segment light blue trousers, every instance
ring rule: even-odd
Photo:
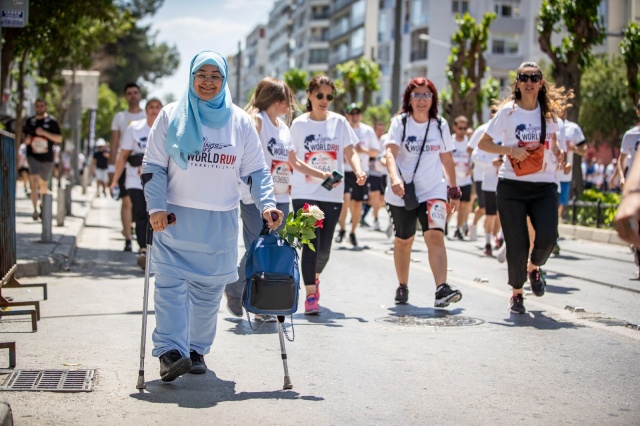
[[[224,284],[201,283],[156,273],[155,278],[155,291],[154,295],[156,326],[152,336],[154,347],[152,355],[157,357],[171,350],[176,349],[184,356],[189,356],[189,352],[193,350],[202,355],[208,354],[216,334],[217,316],[225,286]]]

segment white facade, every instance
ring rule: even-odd
[[[295,0],[291,16],[292,28],[291,34],[292,44],[292,66],[306,71],[310,74],[314,72],[328,72],[329,44],[330,0]]]
[[[245,50],[242,55],[242,75],[241,98],[235,102],[240,106],[244,106],[247,102],[250,95],[260,81],[267,75],[266,71],[268,59],[266,29],[266,25],[261,24],[255,27],[253,31],[247,36]]]
[[[281,79],[284,73],[292,67],[291,60],[291,32],[292,24],[291,13],[293,0],[279,0],[275,2],[273,7],[269,14],[269,20],[267,26],[267,34],[268,65],[267,74],[274,77]]]

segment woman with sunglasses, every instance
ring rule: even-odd
[[[152,354],[160,359],[161,381],[170,382],[185,373],[202,374],[207,371],[203,356],[209,352],[215,337],[218,313],[225,285],[237,280],[239,180],[252,182],[251,189],[252,198],[271,229],[276,229],[282,223],[283,213],[277,209],[272,176],[266,164],[260,140],[253,121],[247,113],[233,104],[227,82],[228,69],[226,60],[216,52],[205,51],[196,55],[191,62],[188,87],[179,101],[163,107],[151,129],[143,163],[142,180],[152,227],[154,231],[150,270],[155,276],[155,290],[154,299],[156,327],[152,337],[154,347]],[[177,220],[169,226],[167,212],[174,212]],[[270,218],[273,213],[277,214],[277,221]]]
[[[544,296],[546,284],[540,270],[552,253],[558,234],[558,195],[555,177],[556,170],[564,155],[559,146],[556,134],[558,127],[556,120],[557,112],[561,110],[565,99],[560,88],[550,88],[543,78],[541,68],[534,62],[523,62],[518,69],[510,97],[501,104],[478,144],[478,148],[490,153],[503,155],[505,160],[500,168],[497,190],[497,203],[507,250],[508,277],[512,292],[509,305],[512,313],[522,314],[526,312],[523,301],[523,287],[528,278],[534,296]],[[532,251],[527,224],[528,216],[535,232]],[[494,140],[502,140],[502,145],[495,144]]]
[[[420,222],[436,287],[435,307],[445,307],[462,299],[462,293],[458,290],[451,288],[447,282],[447,257],[444,241],[444,232],[447,216],[447,197],[449,197],[451,212],[458,209],[462,193],[457,185],[453,154],[454,146],[448,124],[444,119],[438,117],[438,95],[434,84],[426,78],[420,77],[412,79],[404,91],[400,113],[393,118],[385,145],[389,184],[385,192],[385,199],[395,228],[394,259],[399,286],[396,290],[395,302],[399,304],[407,304],[409,295],[408,284],[411,251],[416,231],[416,221]],[[452,186],[447,190],[447,181]]]
[[[317,75],[310,80],[307,92],[307,112],[294,120],[291,127],[291,132],[294,154],[289,157],[294,168],[291,195],[294,212],[301,209],[305,203],[316,205],[324,212],[325,216],[322,228],[316,229],[316,238],[311,241],[315,248],[315,252],[306,246],[302,249],[301,263],[302,275],[306,291],[305,314],[317,314],[321,311],[319,306],[320,294],[320,275],[328,263],[334,231],[339,219],[343,201],[344,183],[335,184],[332,190],[327,190],[322,184],[324,178],[331,176],[334,170],[344,175],[344,160],[348,161],[352,167],[357,179],[357,184],[361,186],[366,183],[367,175],[362,171],[360,158],[353,146],[358,143],[358,139],[345,117],[330,111],[329,108],[334,98],[335,85],[329,77],[322,75]]]

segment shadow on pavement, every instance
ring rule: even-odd
[[[294,320],[301,320],[304,322],[295,324],[308,325],[310,324],[315,325],[324,325],[330,327],[343,327],[343,325],[336,322],[340,320],[355,320],[361,323],[367,323],[368,321],[361,317],[347,316],[343,313],[333,311],[324,307],[320,307],[320,313],[316,315],[306,315],[303,313],[294,314]]]
[[[584,328],[586,326],[566,321],[561,322],[543,314],[542,311],[529,311],[524,314],[510,314],[510,318],[505,318],[504,322],[488,322],[491,324],[507,327],[530,327],[541,330],[552,330],[571,329]]]
[[[405,304],[403,305],[397,305],[388,308],[390,315],[399,317],[406,316],[426,317],[441,318],[449,316],[461,315],[464,311],[464,308],[459,307],[453,308],[442,308],[420,307],[409,304]]]
[[[130,394],[130,397],[146,402],[166,404],[174,404],[181,407],[194,408],[206,408],[213,407],[222,402],[232,402],[258,399],[267,400],[288,400],[323,401],[325,398],[309,395],[301,395],[295,391],[285,390],[280,390],[256,392],[235,392],[235,382],[218,379],[213,371],[209,371],[204,375],[193,375],[187,374],[170,383],[166,383],[159,380],[146,381],[147,390]]]

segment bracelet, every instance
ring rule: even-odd
[[[459,186],[455,186],[457,187],[452,187],[448,188],[448,198],[451,200],[457,200],[461,199],[462,195],[462,194],[461,190]]]

